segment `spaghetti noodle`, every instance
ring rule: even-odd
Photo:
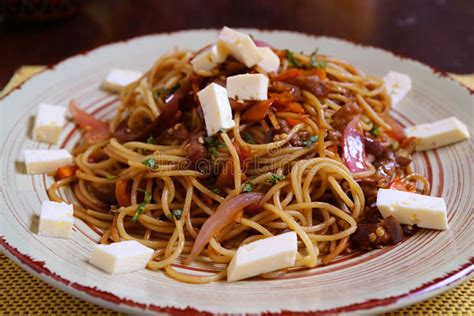
[[[412,142],[405,138],[388,114],[391,105],[382,80],[366,75],[342,60],[315,53],[308,55],[273,49],[282,62],[278,73],[269,73],[269,101],[231,101],[235,127],[212,136],[206,136],[205,127],[196,93],[210,83],[225,84],[225,78],[234,74],[264,72],[258,65],[249,69],[235,59],[229,58],[213,71],[196,73],[190,63],[195,53],[185,50],[176,50],[158,59],[147,73],[121,91],[119,108],[109,127],[99,133],[100,123],[92,130],[86,130],[82,141],[73,151],[77,172],[58,180],[48,189],[51,200],[61,201],[58,190],[63,187],[71,188],[77,200],[74,205],[74,215],[102,231],[101,244],[133,239],[156,250],[147,267],[152,270],[163,270],[171,277],[184,282],[205,283],[224,279],[227,271],[222,267],[230,262],[238,247],[253,241],[291,231],[296,232],[299,240],[296,264],[293,268],[261,275],[268,278],[279,277],[294,270],[329,263],[339,255],[358,249],[369,249],[398,241],[378,212],[374,204],[377,189],[393,187],[415,192],[419,181],[425,194],[430,190],[425,178],[411,171],[409,165]],[[220,272],[210,276],[193,275],[179,271],[174,265],[182,260],[215,263]],[[79,126],[82,120],[92,120],[72,102],[71,109]],[[375,227],[384,229],[383,234],[378,230],[374,237]]]

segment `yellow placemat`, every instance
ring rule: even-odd
[[[34,277],[22,269],[2,254],[0,254],[0,314],[46,314],[69,315],[85,314],[122,315],[74,297],[55,288]],[[474,278],[443,294],[431,299],[391,313],[386,315],[474,315]],[[0,97],[35,74],[43,70],[45,66],[22,66],[15,74],[0,95]],[[474,89],[474,75],[452,75],[451,76]]]

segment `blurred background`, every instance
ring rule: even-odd
[[[390,50],[398,54],[413,58],[446,72],[474,73],[474,0],[251,0],[209,0],[205,1],[191,0],[169,1],[133,0],[0,0],[0,87],[4,86],[17,68],[23,65],[36,65],[53,64],[69,56],[86,51],[101,45],[141,35],[195,28],[219,28],[225,25],[233,27],[251,27],[267,29],[281,29],[337,37]]]

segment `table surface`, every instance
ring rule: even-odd
[[[70,56],[104,44],[146,34],[194,28],[219,28],[225,25],[235,27],[251,27],[267,29],[282,29],[336,37],[383,48],[418,60],[447,72],[462,73],[474,73],[474,0],[323,0],[319,1],[303,0],[266,0],[239,1],[231,0],[208,0],[204,2],[196,0],[166,1],[98,0],[54,1],[81,4],[79,14],[62,20],[25,22],[14,18],[20,16],[27,19],[31,9],[23,3],[41,3],[42,1],[19,1],[0,1],[0,16],[4,12],[0,24],[0,87],[4,86],[18,67],[27,64],[52,64]]]

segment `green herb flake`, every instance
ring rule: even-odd
[[[156,169],[157,167],[157,163],[156,159],[152,158],[151,158],[144,160],[142,163],[142,164],[151,169]]]
[[[378,128],[375,126],[374,125],[370,131],[370,133],[374,136],[380,136],[380,132]]]
[[[317,56],[318,50],[317,48],[310,56],[310,63],[311,67],[316,68],[325,69],[327,65],[327,62],[325,61],[320,61]]]
[[[169,89],[162,87],[164,88],[158,88],[156,91],[156,98],[161,98],[159,97],[163,98],[167,95],[169,94]]]
[[[152,193],[150,192],[139,189],[137,190],[142,191],[145,193],[144,197],[144,201],[139,205],[133,217],[132,218],[132,222],[135,222],[138,218],[144,211],[147,204],[151,204],[150,203],[152,199]]]
[[[219,188],[212,188],[211,191],[217,194],[220,194],[221,193],[221,189]]]
[[[174,84],[173,87],[172,86],[169,90],[169,94],[174,94],[181,86],[182,85],[178,82]]]
[[[145,191],[144,202],[144,203],[149,204],[151,202],[152,198],[152,193],[147,191],[146,193]]]
[[[297,67],[301,67],[301,65],[295,57],[294,52],[288,50],[288,51],[285,58],[287,59],[291,67],[292,66]]]
[[[170,88],[162,87],[163,88],[158,88],[156,92],[156,96],[157,98],[162,97],[160,98],[165,98],[170,95],[175,93],[181,86],[182,85],[178,82]]]
[[[399,147],[399,143],[396,141],[394,142],[392,142],[391,145],[392,150],[396,151]]]
[[[274,185],[279,182],[285,179],[287,177],[283,175],[280,175],[273,173],[269,176],[268,181],[269,183],[273,185]]]
[[[219,133],[226,133],[227,131],[228,130],[224,128],[220,128],[222,129],[219,129]]]
[[[210,152],[212,157],[215,158],[217,156],[218,152],[216,147],[209,147],[209,152]]]
[[[181,209],[176,209],[172,211],[173,214],[176,219],[176,220],[180,220],[182,216],[183,210]]]
[[[204,183],[207,188],[211,190],[213,190],[214,186],[212,185],[214,184],[216,180],[216,176],[212,175],[210,175],[204,179]]]
[[[210,146],[217,147],[217,146],[219,142],[216,138],[212,136],[209,136],[204,138],[205,143]]]
[[[204,138],[204,140],[212,157],[214,158],[217,156],[218,152],[218,147],[225,147],[225,145],[217,139],[214,137],[211,136]]]
[[[251,182],[247,182],[243,184],[242,188],[242,192],[252,192],[253,190],[253,183]]]
[[[173,213],[171,212],[166,215],[169,220],[172,221],[173,219]]]
[[[150,135],[147,140],[146,143],[149,144],[155,144],[155,141],[153,136],[151,135]]]
[[[133,217],[132,218],[132,222],[136,222],[139,216],[144,212],[146,205],[146,203],[141,203],[136,210],[136,211]]]
[[[243,138],[245,141],[246,142],[250,144],[254,144],[256,143],[253,137],[250,133],[246,132],[244,133],[243,134]]]
[[[303,145],[306,147],[310,147],[319,140],[319,136],[315,135],[311,136],[307,139],[308,140],[303,141]]]
[[[118,178],[118,176],[112,175],[108,175],[107,174],[106,179],[110,180],[114,180]]]

